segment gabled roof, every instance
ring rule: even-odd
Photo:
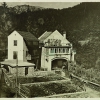
[[[38,40],[34,35],[29,32],[17,31],[25,40],[38,41]]]
[[[46,38],[50,36],[53,32],[47,32],[47,31],[41,35],[38,39],[41,41],[45,40]]]
[[[61,34],[57,31],[59,30],[55,30],[54,32],[47,32],[47,31],[44,33],[38,38],[41,43],[53,33],[57,33]],[[65,42],[70,43],[68,40],[63,37],[63,35],[61,35],[63,38],[62,43],[67,43]]]

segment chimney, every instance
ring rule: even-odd
[[[63,34],[64,39],[66,39],[66,31],[64,31]]]

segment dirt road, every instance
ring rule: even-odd
[[[100,98],[100,92],[97,91],[88,87],[86,87],[86,92],[87,92],[89,97],[92,98]]]

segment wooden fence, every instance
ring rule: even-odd
[[[11,88],[15,88],[15,82],[11,80],[7,74],[7,72],[6,74],[3,70],[4,76],[4,78],[6,85],[10,86]]]
[[[18,90],[17,91],[20,96],[24,98],[26,98],[30,97],[30,90],[24,86],[19,83],[18,87],[17,88]]]
[[[95,89],[95,90],[100,92],[100,85],[96,83],[92,82],[88,80],[86,80],[77,76],[73,74],[71,74],[72,78],[78,79],[81,83],[82,82],[91,88]]]
[[[30,96],[30,92],[28,88],[25,87],[19,83],[17,87],[16,86],[15,82],[11,80],[10,79],[8,75],[3,71],[6,85],[10,87],[11,87],[12,90],[16,92],[17,92],[17,94],[24,98],[28,98]]]

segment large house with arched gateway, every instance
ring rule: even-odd
[[[56,30],[53,32],[47,32],[47,31],[38,38],[39,40],[39,44],[40,44],[39,48],[41,48],[41,68],[45,69],[49,71],[51,71],[53,69],[59,67],[57,68],[62,68],[64,62],[73,61],[74,61],[74,58],[75,52],[73,52],[73,48],[71,43],[66,39],[66,33],[62,35]]]

